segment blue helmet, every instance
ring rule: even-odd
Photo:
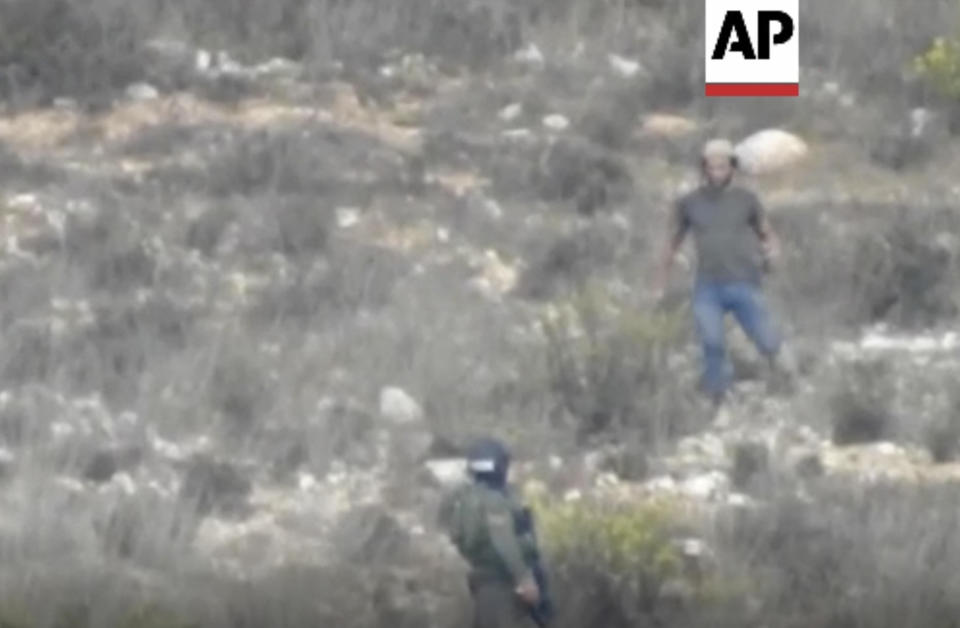
[[[483,438],[476,441],[469,449],[467,455],[467,470],[476,480],[491,484],[495,486],[505,486],[511,460],[508,448],[501,442],[492,438]]]

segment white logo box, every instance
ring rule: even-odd
[[[799,95],[799,0],[705,0],[705,92],[707,97],[728,96],[763,96],[786,97]],[[722,58],[714,58],[719,52]]]

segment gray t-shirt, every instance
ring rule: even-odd
[[[675,219],[676,237],[692,232],[696,246],[698,262],[698,278],[713,281],[741,281],[760,282],[763,275],[763,255],[758,230],[764,215],[764,210],[758,198],[754,193],[739,186],[731,185],[724,188],[714,188],[703,186],[684,196],[677,202]]]

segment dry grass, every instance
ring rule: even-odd
[[[310,432],[320,398],[373,400],[382,385],[401,385],[421,401],[433,432],[453,442],[494,429],[525,454],[540,455],[579,436],[599,433],[651,447],[692,426],[694,416],[685,369],[666,359],[678,347],[681,316],[640,310],[645,259],[619,236],[578,239],[549,229],[561,203],[538,205],[534,182],[560,189],[577,175],[559,168],[556,181],[535,170],[538,149],[452,159],[472,146],[456,136],[449,152],[432,156],[422,130],[408,124],[434,114],[402,89],[386,98],[360,98],[357,81],[328,83],[321,102],[306,106],[257,97],[217,105],[185,93],[83,113],[56,109],[29,110],[0,119],[4,182],[33,185],[28,161],[80,150],[83,136],[104,151],[84,170],[40,187],[40,212],[4,207],[9,232],[28,253],[4,257],[0,270],[0,381],[17,400],[0,414],[0,437],[25,457],[4,494],[11,520],[0,521],[0,626],[29,628],[94,627],[405,625],[372,609],[364,574],[311,572],[237,588],[216,581],[188,555],[198,508],[170,494],[104,503],[105,512],[78,512],[70,489],[45,480],[50,468],[95,478],[115,463],[106,430],[71,405],[73,398],[100,393],[106,413],[133,412],[142,423],[175,440],[208,433],[232,453],[250,454],[271,470],[324,472],[333,459],[368,440],[368,408]],[[233,0],[114,3],[6,0],[0,4],[0,90],[16,106],[70,94],[109,102],[116,88],[152,75],[140,45],[156,29],[254,61],[273,54],[295,57],[316,73],[340,57],[358,74],[375,72],[391,47],[429,52],[453,75],[469,64],[496,77],[507,52],[534,40],[546,51],[549,78],[581,96],[583,67],[612,50],[642,59],[652,79],[646,89],[603,92],[574,124],[595,142],[586,154],[625,182],[633,171],[622,154],[633,146],[615,133],[644,109],[699,107],[700,17],[690,2],[468,2],[348,0]],[[669,617],[676,626],[950,626],[956,614],[955,491],[950,487],[850,490],[820,487],[811,506],[791,499],[723,522],[712,542],[747,589],[724,593],[745,603],[717,609],[705,624],[693,608]],[[775,216],[789,250],[778,289],[788,291],[793,321],[827,334],[878,320],[910,328],[956,320],[957,257],[936,235],[957,232],[956,211],[919,199],[902,207],[800,206]],[[937,0],[919,10],[914,2],[804,3],[804,54],[816,77],[841,81],[843,88],[900,102],[907,82],[903,67],[953,16],[954,3]],[[617,307],[575,300],[572,317],[536,330],[541,307],[521,297],[559,301],[626,268],[635,284]],[[839,441],[886,438],[882,399],[856,392],[835,404]],[[612,187],[609,207],[630,209],[638,243],[649,246],[659,191],[645,189],[647,179]],[[588,548],[567,572],[570,590],[610,591]],[[207,481],[242,496],[242,471],[197,463],[205,507]],[[950,459],[957,424],[948,412],[928,432],[935,458]],[[48,446],[63,417],[94,426],[81,438]],[[787,122],[798,111],[777,105],[762,112],[736,110],[751,121]],[[479,215],[490,190],[509,190],[499,219]],[[651,590],[633,600],[624,588],[615,590],[624,607],[650,609]],[[98,212],[66,211],[64,196],[90,202]],[[286,435],[274,451],[257,440],[273,428]],[[343,208],[356,209],[356,227],[334,226]],[[552,110],[548,95],[528,100],[537,116]],[[580,38],[587,43],[581,61],[564,57]],[[59,214],[63,229],[32,237]],[[140,174],[104,172],[123,160]],[[476,97],[466,80],[442,85]],[[728,103],[711,112],[719,117],[744,103]],[[611,614],[609,626],[631,624]],[[17,511],[28,496],[37,506]]]

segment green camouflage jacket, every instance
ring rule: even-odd
[[[446,496],[440,508],[440,523],[462,555],[475,572],[515,584],[530,573],[529,561],[536,548],[530,547],[530,537],[518,535],[515,523],[517,514],[521,506],[508,495],[498,492],[482,484],[472,483],[460,487]]]

